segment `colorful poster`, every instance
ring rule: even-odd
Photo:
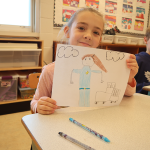
[[[137,0],[137,6],[143,6],[143,8],[146,4],[146,0]]]
[[[98,10],[99,6],[99,0],[85,0],[86,7],[94,8],[94,9]]]
[[[123,29],[127,29],[130,30],[132,25],[132,20],[133,19],[129,18],[122,17],[122,27]]]
[[[113,13],[113,14],[117,13],[117,2],[108,1],[106,0],[105,3],[105,12],[109,13]]]
[[[105,19],[106,23],[105,22],[105,27],[114,28],[116,25],[116,16],[105,15]]]
[[[133,11],[133,6],[129,5],[123,4],[122,12],[127,14],[131,14]]]
[[[144,19],[145,11],[145,9],[143,8],[137,7],[136,10],[136,18]]]
[[[133,4],[133,0],[123,0],[123,2],[129,4]]]
[[[62,16],[62,21],[64,22],[68,22],[71,17],[76,11],[73,10],[63,9]]]
[[[135,21],[134,30],[143,31],[144,25],[144,21],[136,20]]]
[[[137,0],[138,3],[142,3],[142,4],[146,3],[146,0]]]
[[[78,7],[79,7],[79,0],[63,0],[63,5],[65,6]]]

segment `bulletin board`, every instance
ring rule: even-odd
[[[68,21],[73,14],[79,9],[83,7],[91,7],[97,10],[103,14],[105,22],[105,29],[109,29],[114,27],[117,26],[121,32],[123,32],[138,34],[145,34],[148,23],[149,4],[149,0],[54,0],[54,27],[61,27],[68,22]]]

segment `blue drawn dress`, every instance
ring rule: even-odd
[[[73,73],[78,73],[80,74],[79,85],[80,98],[79,102],[79,106],[82,106],[80,107],[84,106],[89,107],[90,105],[90,86],[91,72],[98,73],[103,73],[99,70],[91,70],[89,66],[85,66],[81,69],[75,69],[74,68]]]

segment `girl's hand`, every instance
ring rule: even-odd
[[[55,109],[58,109],[60,107],[56,105],[56,101],[48,97],[41,97],[38,102],[37,105],[37,112],[41,114],[48,114],[46,115],[54,113]]]
[[[138,66],[135,55],[131,54],[130,55],[129,59],[126,60],[127,67],[130,69],[131,69],[129,78],[128,83],[130,86],[134,86],[134,80],[133,80],[138,71],[139,66]]]

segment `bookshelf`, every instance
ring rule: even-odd
[[[0,74],[1,76],[1,72],[6,71],[4,72],[15,71],[24,70],[28,71],[26,70],[33,72],[38,72],[40,73],[43,66],[43,42],[42,40],[28,39],[15,39],[1,38],[0,41],[0,43],[5,43],[7,45],[9,43],[14,43],[12,44],[19,43],[24,43],[22,44],[29,43],[35,43],[37,44],[37,48],[42,50],[41,51],[39,57],[39,62],[38,66],[22,67],[11,67],[5,68],[1,66],[0,67]],[[19,92],[16,93],[18,93],[17,100],[0,101],[0,115],[12,113],[23,111],[30,110],[30,103],[31,99],[21,99],[19,95]],[[24,49],[23,51],[29,51],[25,49]],[[8,49],[7,50],[8,52]]]

